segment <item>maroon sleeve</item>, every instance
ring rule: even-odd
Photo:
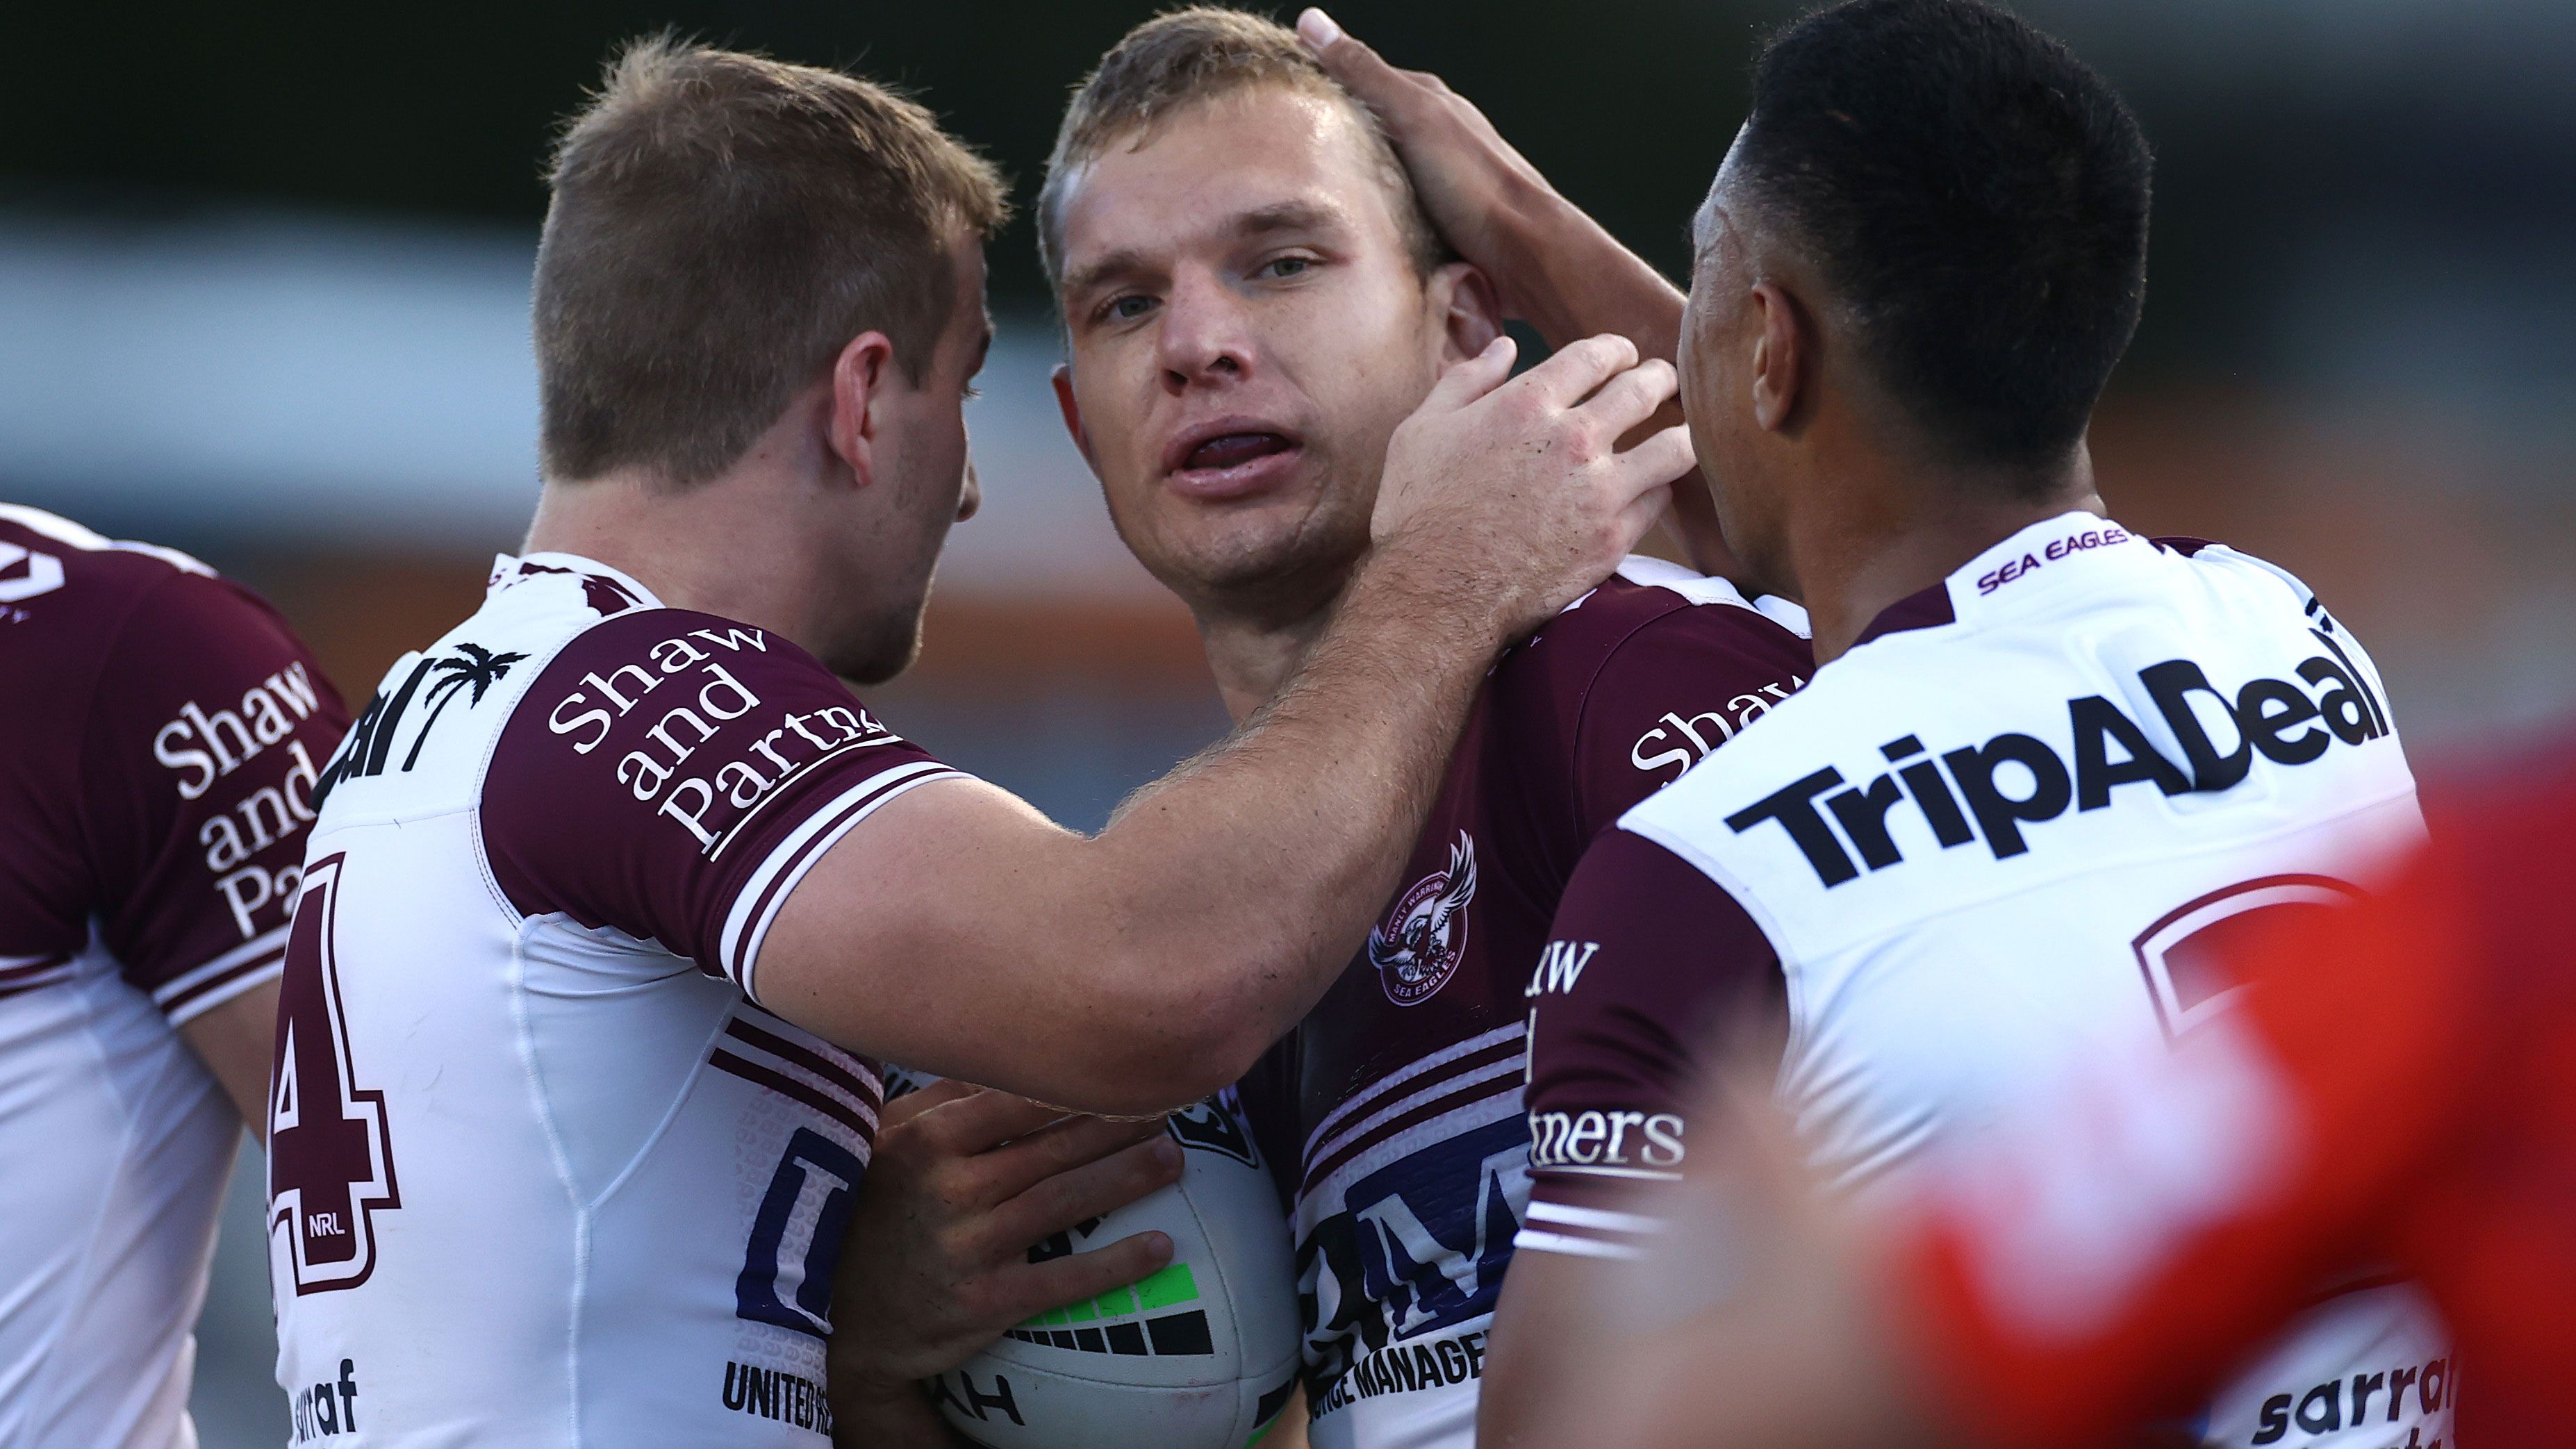
[[[221,578],[182,572],[157,585],[137,603],[108,647],[81,746],[84,849],[97,881],[101,937],[133,985],[150,995],[176,1025],[277,974],[309,826],[318,771],[348,727],[348,712],[309,653],[265,602]]]
[[[495,881],[523,915],[561,912],[585,926],[649,939],[752,992],[758,948],[780,904],[815,861],[878,806],[917,785],[960,775],[887,728],[821,663],[781,637],[710,615],[658,608],[619,615],[588,629],[556,655],[517,706],[495,747],[479,811]]]
[[[1731,1018],[1778,1010],[1783,985],[1775,954],[1759,928],[1725,890],[1663,847],[1629,831],[1612,830],[1593,843],[1573,877],[1529,986],[1529,1078],[1526,1093],[1532,1131],[1533,1203],[1521,1246],[1604,1256],[1623,1254],[1643,1225],[1605,1206],[1627,1198],[1639,1183],[1678,1179],[1685,1167],[1687,1115],[1708,1045]]]
[[[1727,604],[1699,604],[1669,611],[1634,631],[1606,658],[1585,692],[1574,742],[1574,797],[1580,833],[1588,841],[1800,687],[1814,670],[1808,641],[1755,611]]]

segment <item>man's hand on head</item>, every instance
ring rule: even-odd
[[[1308,8],[1298,18],[1297,31],[1328,73],[1378,116],[1411,176],[1419,200],[1435,226],[1460,255],[1487,273],[1510,315],[1535,320],[1526,286],[1536,281],[1529,252],[1534,217],[1565,204],[1539,170],[1503,138],[1482,112],[1433,73],[1396,68],[1363,42],[1347,34],[1322,9]]]
[[[1450,246],[1487,276],[1508,316],[1530,323],[1554,347],[1590,334],[1613,333],[1631,339],[1644,356],[1676,362],[1685,296],[1654,269],[1561,195],[1476,106],[1432,73],[1398,69],[1319,10],[1311,7],[1299,16],[1297,31],[1325,70],[1378,117],[1404,164],[1423,208]],[[1686,558],[1704,573],[1734,576],[1741,568],[1722,536],[1703,481],[1693,476],[1675,487],[1672,528]],[[1682,420],[1678,399],[1650,420],[1660,428]]]
[[[908,1416],[917,1413],[917,1382],[959,1366],[1013,1325],[1036,1313],[1137,1282],[1170,1261],[1172,1242],[1162,1233],[1139,1233],[1092,1250],[1032,1263],[1029,1248],[1178,1180],[1183,1155],[1158,1118],[1124,1121],[1072,1115],[1017,1096],[955,1082],[942,1082],[888,1103],[847,1233],[834,1288],[829,1372],[836,1415],[855,1426],[889,1406]]]

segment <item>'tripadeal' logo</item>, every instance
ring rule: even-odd
[[[1366,950],[1370,963],[1378,969],[1386,996],[1397,1005],[1411,1006],[1428,999],[1452,977],[1463,957],[1469,924],[1465,909],[1472,900],[1478,883],[1472,838],[1462,830],[1445,870],[1434,872],[1415,882],[1394,904],[1384,925],[1372,927]]]

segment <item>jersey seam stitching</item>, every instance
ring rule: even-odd
[[[573,1279],[567,1304],[566,1370],[570,1443],[581,1444],[579,1349],[581,1317],[586,1295],[590,1211],[584,1203],[538,1069],[526,1008],[527,924],[523,921],[512,937],[509,991],[515,1054],[519,1057],[524,1083],[546,1141],[550,1162],[574,1212]]]

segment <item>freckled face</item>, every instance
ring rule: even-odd
[[[1443,322],[1408,254],[1392,196],[1358,120],[1344,105],[1283,88],[1263,87],[1193,106],[1088,163],[1068,188],[1061,216],[1064,320],[1070,344],[1067,410],[1076,417],[1122,538],[1154,574],[1193,603],[1329,597],[1363,549],[1388,436],[1435,382],[1443,357]]]

